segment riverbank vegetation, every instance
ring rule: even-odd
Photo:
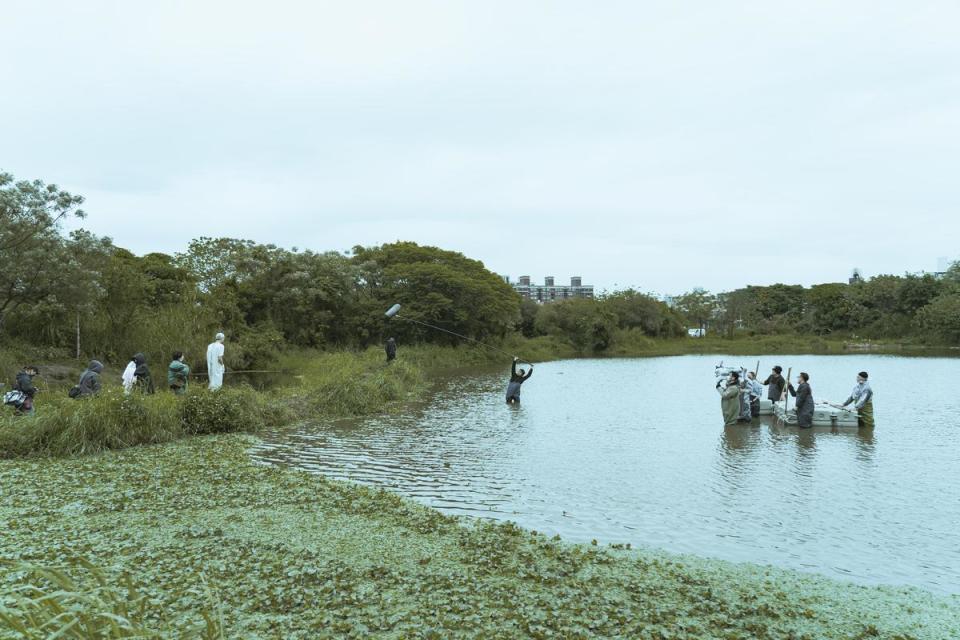
[[[0,571],[1,637],[21,624],[37,638],[76,621],[91,624],[117,614],[142,637],[428,638],[607,637],[656,638],[854,638],[947,639],[960,634],[960,609],[956,600],[913,589],[860,587],[784,570],[683,557],[616,546],[571,545],[507,524],[457,520],[381,490],[342,483],[300,472],[253,464],[245,452],[252,441],[237,435],[216,435],[56,461],[25,459],[0,463],[0,486],[17,488],[0,496],[0,555],[7,565]],[[62,615],[41,633],[34,626],[53,617],[37,607],[44,596],[48,605],[63,606]]]
[[[955,265],[942,275],[879,276],[850,284],[829,283],[807,288],[796,285],[753,286],[714,295],[697,289],[671,299],[671,305],[636,290],[603,292],[594,300],[575,299],[543,305],[522,299],[502,278],[461,253],[404,242],[368,247],[358,246],[347,252],[289,249],[231,238],[201,238],[191,241],[181,253],[138,256],[84,230],[63,231],[66,220],[83,218],[82,198],[40,181],[16,181],[8,174],[0,174],[0,363],[7,378],[26,360],[43,362],[96,359],[121,366],[135,353],[144,352],[155,370],[162,368],[174,351],[183,351],[196,370],[203,371],[205,347],[217,330],[227,333],[226,365],[233,370],[272,368],[286,351],[362,351],[393,335],[403,348],[414,344],[463,345],[461,338],[410,321],[425,322],[511,351],[520,345],[530,349],[529,360],[566,357],[704,352],[706,345],[686,336],[689,327],[703,328],[709,337],[821,351],[846,342],[879,341],[960,346],[960,268]],[[404,306],[399,317],[387,320],[383,312],[397,301]],[[725,342],[709,348],[725,352]]]

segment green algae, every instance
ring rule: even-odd
[[[960,638],[960,602],[915,589],[864,587],[779,569],[676,556],[652,551],[567,544],[515,526],[452,518],[379,489],[338,482],[296,471],[256,465],[247,458],[248,436],[223,435],[68,459],[25,459],[0,462],[0,559],[63,569],[79,583],[97,588],[77,560],[83,557],[118,584],[127,578],[150,602],[141,624],[179,636],[200,633],[215,601],[227,637],[544,638],[622,637],[627,638]],[[9,593],[26,579],[21,571],[0,574],[0,593]],[[17,637],[1,625],[0,637]]]

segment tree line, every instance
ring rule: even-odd
[[[40,180],[19,181],[0,172],[0,336],[3,340],[73,355],[123,361],[139,350],[158,360],[179,349],[199,360],[216,330],[229,334],[231,365],[236,368],[267,363],[284,347],[324,349],[369,347],[393,335],[401,344],[414,342],[457,343],[457,338],[413,323],[385,319],[384,311],[397,301],[404,306],[401,316],[435,325],[475,339],[497,341],[515,334],[556,337],[583,353],[601,353],[633,337],[664,338],[684,336],[691,325],[732,336],[744,333],[859,333],[870,338],[914,336],[960,343],[960,273],[955,265],[943,280],[927,276],[881,276],[856,285],[826,284],[809,288],[787,285],[746,288],[714,295],[698,289],[678,297],[672,306],[634,289],[543,305],[522,299],[503,279],[464,254],[409,242],[354,248],[348,252],[298,250],[232,238],[197,238],[178,253],[137,255],[87,230],[64,231],[66,221],[85,217],[82,198]]]

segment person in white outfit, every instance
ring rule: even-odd
[[[215,341],[208,346],[207,353],[207,367],[209,379],[209,390],[217,390],[221,388],[223,383],[223,376],[225,371],[224,360],[224,341],[225,337],[223,333],[217,333],[215,337]]]

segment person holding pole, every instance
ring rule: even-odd
[[[788,384],[787,391],[796,398],[796,407],[797,423],[800,428],[811,428],[813,419],[815,405],[811,388],[809,384],[809,375],[805,372],[800,372],[797,379],[798,385],[795,389],[792,384]]]
[[[858,427],[863,428],[874,428],[874,418],[872,401],[873,393],[872,389],[868,382],[868,372],[862,371],[857,374],[857,383],[846,401],[841,406],[845,408],[852,403],[858,412]]]
[[[506,393],[506,400],[507,404],[519,404],[520,400],[520,395],[521,385],[532,376],[533,364],[529,365],[530,369],[529,372],[525,372],[523,369],[517,370],[517,364],[519,360],[515,355],[512,364],[511,374]]]
[[[215,337],[215,341],[209,345],[207,351],[207,368],[209,380],[209,389],[212,391],[219,390],[223,384],[223,376],[225,371],[224,358],[224,344],[225,337],[223,333],[217,333]]]

